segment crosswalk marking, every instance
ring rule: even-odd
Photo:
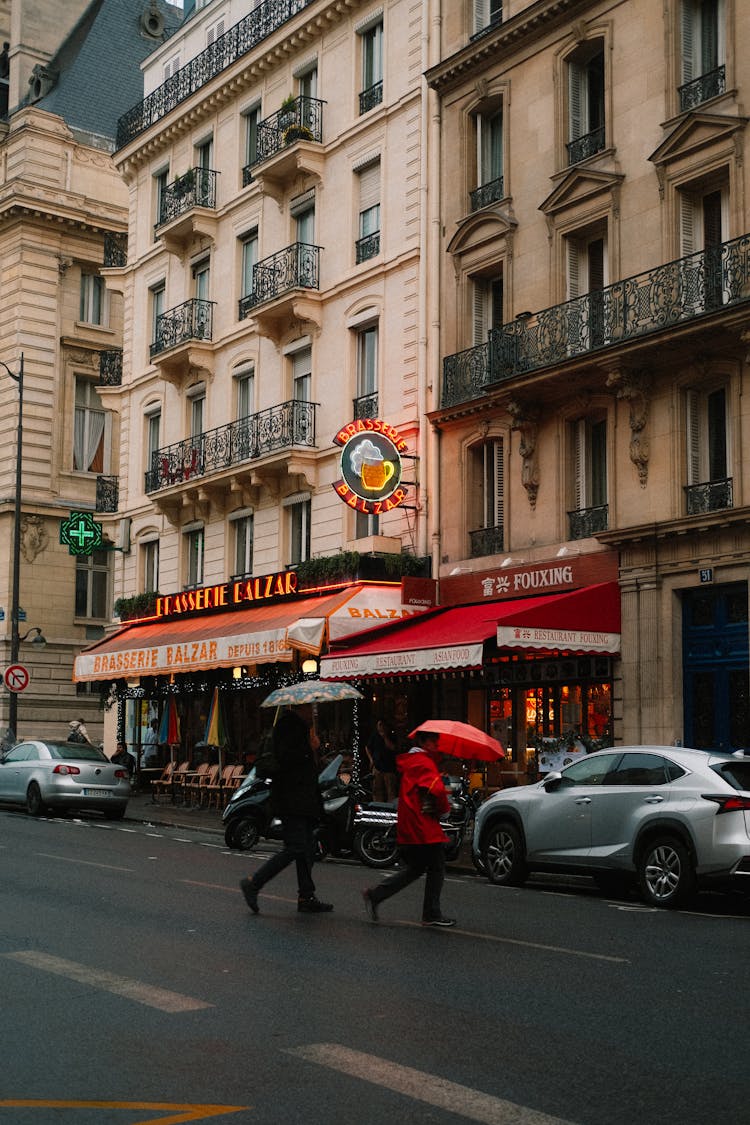
[[[372,1055],[356,1051],[339,1044],[312,1044],[307,1046],[286,1049],[286,1053],[365,1081],[455,1114],[465,1119],[489,1125],[573,1125],[569,1121],[548,1115],[520,1105],[409,1067]]]

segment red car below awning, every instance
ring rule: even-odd
[[[412,619],[370,631],[366,636],[333,646],[331,652],[321,659],[320,674],[322,679],[348,679],[425,673],[455,669],[477,669],[483,666],[485,642],[495,639],[500,648],[614,655],[620,652],[620,610],[619,587],[617,583],[603,583],[569,592],[432,610]]]

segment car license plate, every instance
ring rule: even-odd
[[[112,797],[114,792],[110,789],[88,789],[84,788],[82,791],[82,796],[103,797]]]

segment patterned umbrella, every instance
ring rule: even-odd
[[[298,683],[279,688],[270,693],[261,704],[262,708],[287,705],[291,706],[309,703],[320,703],[351,699],[359,699],[363,698],[360,692],[349,684],[330,681],[306,680]]]

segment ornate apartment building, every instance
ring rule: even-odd
[[[490,690],[492,711],[515,732],[514,752],[522,754],[529,735],[558,736],[568,725],[583,731],[605,695],[611,716],[609,735],[620,741],[734,747],[750,744],[748,680],[748,561],[750,557],[749,379],[750,221],[747,180],[750,8],[740,0],[514,0],[501,4],[444,6],[439,63],[427,72],[441,126],[430,138],[439,148],[440,269],[440,385],[430,417],[440,439],[439,568],[445,590],[475,574],[507,591],[546,570],[553,589],[583,573],[619,582],[622,646],[600,666],[540,658],[522,669],[500,661]]]

